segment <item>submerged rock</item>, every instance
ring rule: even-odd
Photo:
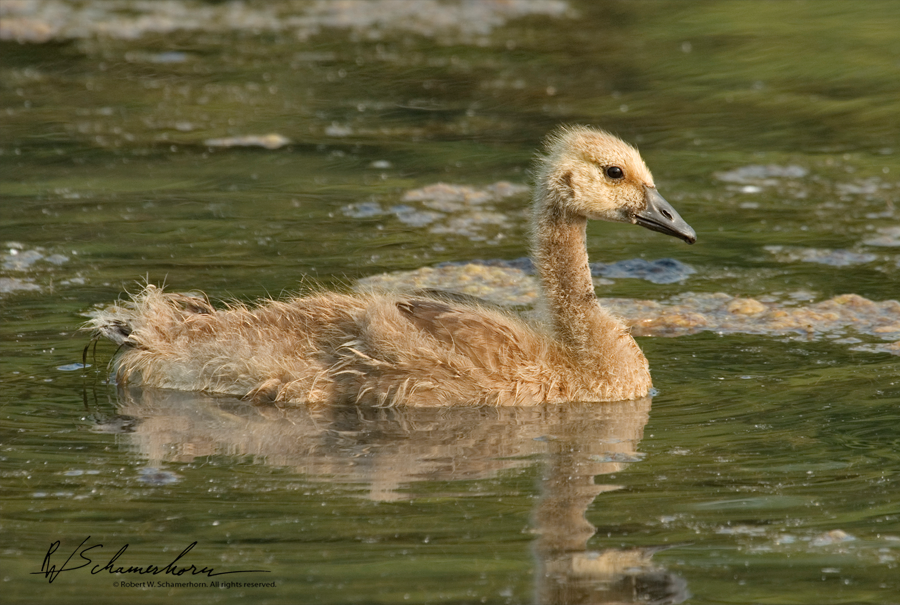
[[[773,164],[766,165],[748,165],[728,171],[718,172],[713,175],[718,179],[725,182],[745,184],[775,184],[770,180],[782,178],[799,179],[805,177],[809,172],[806,168],[795,165],[788,165],[784,166]]]
[[[613,279],[618,278],[633,278],[642,279],[658,284],[667,284],[681,282],[697,272],[693,267],[675,259],[667,258],[648,261],[644,259],[637,258],[607,264],[601,263],[591,263],[591,269],[592,275]]]
[[[753,299],[736,298],[724,293],[706,294],[684,293],[665,302],[645,301],[629,299],[608,299],[603,302],[626,317],[633,326],[635,334],[653,336],[675,336],[694,333],[706,330],[722,333],[776,334],[802,334],[812,338],[841,333],[849,328],[859,333],[885,338],[900,338],[900,303],[892,301],[875,302],[854,294],[845,294],[820,302],[804,305],[795,305],[791,302],[764,302]]]
[[[875,231],[880,235],[863,240],[864,245],[876,247],[900,247],[900,227],[892,226],[893,227],[880,228]]]
[[[177,483],[183,478],[179,475],[173,472],[153,467],[145,467],[138,470],[138,481],[151,486],[161,487]]]
[[[538,300],[538,285],[536,280],[520,269],[504,266],[471,263],[463,265],[445,264],[434,268],[426,267],[412,271],[378,275],[358,280],[358,288],[395,291],[438,290],[453,292],[476,297],[498,305],[532,305]]]
[[[697,273],[693,267],[674,259],[667,258],[650,261],[638,258],[609,263],[590,263],[591,273],[594,277],[643,279],[658,284],[666,284],[684,281],[690,275]],[[531,259],[527,257],[522,257],[511,261],[501,260],[476,260],[461,262],[452,262],[444,263],[437,266],[462,266],[468,264],[480,264],[488,266],[494,266],[507,267],[519,269],[530,275],[534,275],[535,269]]]
[[[876,254],[855,252],[843,249],[825,249],[779,246],[764,246],[765,250],[773,254],[780,262],[809,262],[839,267],[870,263],[878,259]]]
[[[263,135],[248,135],[231,137],[207,139],[203,143],[209,147],[221,147],[225,148],[236,147],[261,147],[272,150],[280,148],[290,143],[289,139],[281,135],[274,133]]]
[[[12,293],[18,291],[36,291],[41,289],[40,286],[34,283],[30,280],[26,280],[8,277],[0,277],[0,294]]]
[[[166,34],[181,31],[229,32],[287,32],[302,40],[327,28],[348,30],[376,39],[387,31],[403,31],[429,37],[469,38],[486,35],[513,19],[534,15],[565,17],[571,12],[565,0],[459,0],[453,3],[434,0],[319,0],[312,2],[292,0],[274,0],[266,3],[177,1],[155,2],[96,1],[80,3],[63,0],[5,0],[0,5],[0,40],[12,40],[22,43],[43,43],[55,40],[97,37],[136,39],[148,34]]]
[[[405,192],[403,196],[403,201],[421,201],[428,207],[449,212],[463,210],[467,205],[478,204],[527,193],[531,191],[529,187],[504,181],[500,181],[482,188],[444,183],[438,183]]]
[[[509,197],[527,194],[531,190],[526,186],[505,181],[500,181],[481,187],[443,183],[438,183],[407,191],[401,196],[402,204],[396,204],[385,209],[376,201],[359,202],[347,205],[341,210],[345,215],[354,218],[368,218],[392,214],[403,224],[413,227],[428,227],[429,233],[436,235],[453,235],[467,238],[473,241],[497,240],[503,237],[502,231],[511,227],[511,220],[507,214],[497,211],[491,203]]]
[[[6,242],[5,247],[7,251],[0,253],[0,288],[0,295],[23,291],[40,291],[45,285],[49,285],[52,291],[53,285],[70,285],[84,283],[84,279],[77,275],[61,279],[57,272],[57,268],[69,262],[70,258],[62,253],[51,253],[42,247],[28,248],[18,242]]]

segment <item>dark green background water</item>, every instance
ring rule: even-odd
[[[637,229],[593,224],[588,235],[593,260],[676,257],[698,273],[669,286],[621,278],[598,294],[659,300],[687,291],[814,301],[849,292],[879,301],[898,298],[898,249],[864,243],[900,223],[900,4],[881,2],[764,2],[302,3],[58,3],[0,3],[0,231],[7,291],[1,294],[0,602],[123,602],[519,603],[536,602],[873,603],[900,603],[900,393],[897,356],[855,350],[878,341],[853,331],[826,336],[717,334],[641,339],[659,392],[648,409],[400,412],[342,411],[269,418],[240,402],[164,393],[120,393],[102,382],[112,347],[101,345],[86,378],[76,368],[89,337],[76,331],[89,310],[135,289],[137,280],[243,300],[297,290],[306,275],[332,286],[377,273],[479,258],[513,259],[527,254],[523,196],[496,203],[510,222],[480,238],[408,225],[389,213],[359,218],[346,211],[351,203],[399,204],[403,191],[440,182],[480,187],[501,180],[527,184],[527,168],[544,135],[560,123],[591,123],[638,144],[662,192],[699,233],[695,247]],[[120,565],[165,565],[194,540],[199,544],[181,562],[226,570],[265,569],[271,573],[219,576],[226,581],[275,582],[277,588],[121,588],[114,581],[148,581],[148,576],[66,571],[51,584],[37,572],[52,541],[61,540],[57,566],[88,536],[101,565],[126,543]],[[800,167],[803,175],[734,183],[715,173],[767,164]],[[209,147],[207,139],[272,133],[291,139],[280,149]],[[864,255],[849,265],[774,256],[766,246],[788,247]],[[33,42],[39,23],[54,35]]]

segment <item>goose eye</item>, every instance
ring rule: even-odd
[[[624,177],[624,172],[620,167],[616,166],[611,166],[606,169],[606,174],[609,178],[618,180]]]

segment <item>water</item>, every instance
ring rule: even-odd
[[[73,3],[45,1],[0,5],[0,372],[2,404],[0,602],[109,602],[525,603],[529,602],[898,603],[900,550],[900,394],[892,307],[898,274],[900,9],[888,3],[455,2]],[[592,261],[621,267],[684,266],[677,279],[651,280],[623,269],[597,276],[597,291],[636,323],[658,392],[650,402],[537,410],[292,410],[276,413],[231,399],[165,392],[120,391],[105,382],[112,347],[102,344],[82,362],[84,314],[150,281],[178,291],[204,291],[217,300],[282,296],[316,283],[340,288],[384,273],[400,284],[407,272],[470,260],[516,260],[526,255],[528,168],[544,134],[563,122],[597,124],[638,145],[664,194],[699,234],[694,247],[640,229],[594,224],[588,230]],[[177,564],[251,573],[216,576],[113,575],[101,569],[127,543],[117,565],[163,567],[196,542]],[[101,568],[36,575],[53,541],[57,570],[89,535],[87,556]],[[475,283],[516,305],[528,303],[528,282],[508,271],[498,284]],[[834,320],[824,314],[848,293],[879,303]],[[115,583],[219,581],[276,587],[149,587]],[[779,313],[806,320],[785,326]]]

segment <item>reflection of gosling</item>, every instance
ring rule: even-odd
[[[478,404],[521,405],[571,401],[613,401],[647,396],[651,383],[646,359],[622,323],[601,306],[594,295],[585,242],[587,219],[632,223],[694,243],[695,233],[657,191],[652,177],[637,151],[612,135],[591,128],[579,127],[558,130],[547,142],[547,155],[537,160],[533,215],[533,252],[543,289],[549,326],[535,327],[505,313],[470,301],[427,295],[322,293],[283,302],[270,301],[251,309],[240,305],[217,311],[203,298],[165,293],[150,285],[126,304],[99,312],[88,327],[122,346],[114,365],[119,383],[237,395],[261,402],[311,402],[344,401],[416,405]]]
[[[625,550],[610,549],[599,552],[590,551],[573,554],[571,560],[571,570],[575,575],[599,578],[606,577],[615,578],[626,575],[634,575],[661,569],[652,563],[653,554],[665,548],[637,548]]]
[[[682,578],[653,563],[651,556],[669,546],[620,550],[611,549],[598,552],[580,552],[566,554],[543,562],[543,573],[539,582],[537,602],[571,605],[578,603],[634,603],[664,605],[681,603],[690,597],[686,581]]]

